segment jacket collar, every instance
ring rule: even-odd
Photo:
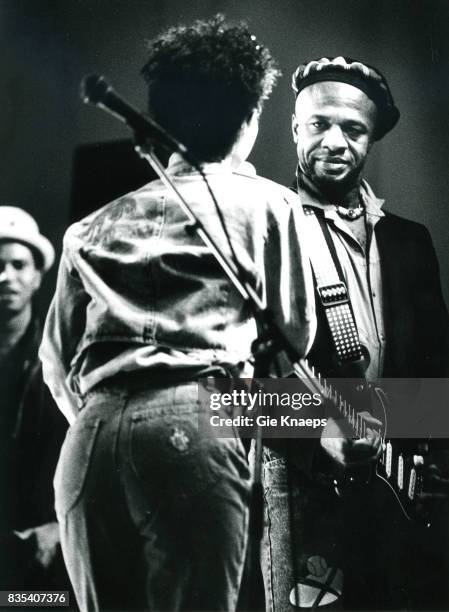
[[[253,165],[245,161],[237,169],[233,169],[229,161],[227,159],[220,162],[203,163],[201,166],[205,174],[229,174],[236,173],[249,176],[256,176],[256,171]],[[167,173],[174,176],[189,175],[198,174],[197,170],[193,167],[178,153],[173,153],[170,157],[168,162]]]

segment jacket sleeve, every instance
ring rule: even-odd
[[[39,356],[42,362],[43,377],[56,403],[69,422],[73,422],[79,409],[78,403],[79,399],[69,383],[68,376],[71,362],[75,354],[85,328],[86,314],[86,308],[90,298],[85,291],[77,273],[71,266],[66,252],[64,251],[60,263],[55,294],[51,303],[47,316],[45,324],[42,343],[39,352]]]
[[[422,361],[421,371],[423,375],[430,377],[449,377],[449,318],[442,291],[439,265],[431,237],[427,229],[423,227],[423,248],[426,256],[421,258],[423,267],[419,279],[421,286],[417,292],[417,306],[419,319],[422,323],[417,331],[421,338],[420,344],[423,348],[421,357]]]
[[[313,342],[316,331],[316,317],[314,288],[307,245],[307,238],[304,227],[304,214],[298,195],[291,193],[288,197],[281,214],[277,218],[277,227],[271,229],[266,246],[266,267],[267,307],[275,314],[275,320],[280,326],[302,358],[306,356]],[[319,452],[319,439],[295,438],[265,438],[264,444],[284,457],[306,475],[311,475]],[[285,377],[291,370],[291,362],[280,357],[280,374]]]
[[[316,330],[315,298],[310,263],[307,253],[306,240],[304,229],[304,216],[298,196],[293,195],[286,202],[282,203],[282,210],[277,213],[276,223],[269,226],[269,232],[265,250],[266,306],[273,313],[275,322],[280,326],[301,357],[306,355],[312,344]]]

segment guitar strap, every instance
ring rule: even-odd
[[[317,293],[325,313],[331,336],[334,350],[341,364],[360,360],[363,355],[355,319],[347,288],[342,271],[330,233],[322,213],[309,206],[304,207],[309,245],[309,254],[316,285]]]
[[[309,254],[318,296],[326,317],[334,351],[340,363],[344,364],[359,361],[364,357],[353,311],[343,273],[334,244],[322,212],[308,206],[304,206],[307,235],[309,242]],[[301,600],[307,600],[311,593],[313,594],[306,607],[315,610],[329,603],[329,598],[339,600],[342,593],[343,576],[337,565],[339,545],[333,547],[334,567],[330,567],[324,581],[320,583],[315,581],[309,584],[307,577],[302,576],[298,565],[299,553],[296,541],[295,526],[290,523],[290,543],[292,551],[293,573],[295,588],[295,601],[297,606],[301,607]],[[287,463],[288,494],[289,513],[292,518],[294,501],[292,497],[293,486],[291,465]],[[315,554],[310,557],[309,561],[322,558]],[[340,587],[333,588],[334,584],[341,582]]]

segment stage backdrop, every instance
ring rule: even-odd
[[[145,60],[145,41],[169,25],[221,12],[231,19],[248,19],[255,33],[275,54],[284,74],[263,115],[259,138],[251,158],[260,174],[290,185],[295,165],[295,152],[291,141],[290,122],[293,104],[289,77],[299,61],[328,55],[348,55],[378,66],[387,77],[402,115],[397,129],[374,147],[367,174],[377,194],[385,199],[388,210],[425,223],[431,231],[440,260],[445,294],[449,298],[448,194],[449,190],[449,1],[440,0],[188,0],[0,0],[0,113],[0,202],[26,207],[38,220],[42,229],[58,248],[68,220],[97,205],[112,186],[117,169],[109,177],[106,160],[98,162],[104,167],[98,173],[88,159],[98,159],[100,147],[84,146],[130,137],[126,127],[98,110],[81,104],[78,85],[85,74],[104,73],[118,91],[138,107],[145,107],[145,87],[138,73]],[[130,180],[125,173],[146,171],[123,163],[123,184]],[[50,296],[55,275],[54,271],[45,284],[44,303]],[[77,184],[72,184],[74,158],[77,171]],[[105,149],[116,156],[117,145]]]

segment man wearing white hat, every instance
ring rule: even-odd
[[[37,353],[41,335],[41,330],[33,303],[43,276],[52,266],[54,259],[54,249],[48,240],[40,234],[37,223],[28,213],[18,207],[0,206],[0,483],[2,494],[0,504],[0,590],[64,587],[63,567],[60,555],[58,529],[54,513],[53,474],[67,425],[55,407],[43,383]]]

